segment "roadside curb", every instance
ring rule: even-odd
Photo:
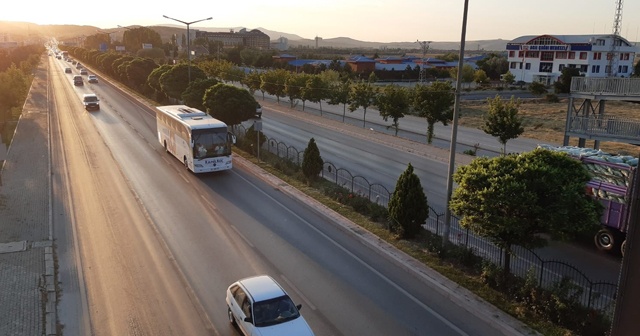
[[[393,246],[365,229],[355,224],[343,216],[290,185],[265,171],[245,158],[235,155],[234,160],[237,164],[251,171],[258,177],[289,196],[301,201],[315,211],[331,220],[339,229],[361,240],[374,251],[382,256],[395,262],[402,267],[427,282],[442,295],[448,298],[462,308],[480,318],[495,328],[500,330],[503,335],[541,335],[533,329],[492,305],[465,288],[460,286],[407,254],[397,249]]]

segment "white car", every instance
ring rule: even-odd
[[[226,301],[228,308],[228,316],[230,323],[238,326],[242,333],[247,336],[285,336],[289,335],[304,336],[313,336],[314,334],[304,318],[299,313],[301,305],[296,306],[281,286],[272,278],[266,275],[261,275],[240,280],[229,286],[226,295]]]

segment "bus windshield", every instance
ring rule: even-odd
[[[231,146],[229,142],[227,128],[225,128],[193,130],[192,135],[194,146],[194,158],[201,159],[231,155]]]

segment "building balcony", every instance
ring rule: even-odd
[[[605,78],[583,77],[573,77],[572,79],[570,91],[572,96],[577,96],[579,97],[585,95],[598,97],[598,99],[625,100],[640,101],[640,78]]]

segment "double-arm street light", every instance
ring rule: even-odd
[[[190,31],[189,29],[190,25],[195,23],[212,19],[212,17],[195,21],[189,22],[182,21],[180,20],[163,15],[163,17],[169,19],[185,24],[187,27],[187,47],[188,69],[188,81],[190,84],[191,76],[191,60],[190,41]]]

